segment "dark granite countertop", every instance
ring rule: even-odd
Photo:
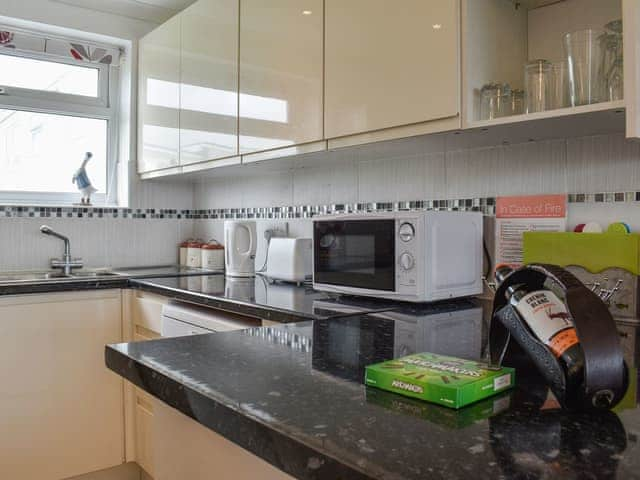
[[[201,305],[230,311],[263,319],[286,323],[325,317],[323,313],[314,307],[314,302],[324,299],[329,300],[329,296],[308,287],[282,283],[271,283],[262,277],[248,278],[230,278],[220,274],[194,277],[174,277],[143,279],[131,279],[129,287],[164,295],[174,299]]]
[[[200,268],[189,267],[177,265],[163,265],[161,266],[137,266],[116,268],[112,271],[131,279],[166,277],[175,277],[198,276],[219,272],[214,272]]]
[[[0,295],[11,295],[86,290],[118,288],[129,288],[129,280],[172,276],[176,278],[182,277],[207,275],[212,272],[203,269],[169,265],[167,266],[133,267],[112,270],[113,275],[78,278],[73,277],[48,280],[35,279],[31,280],[10,281],[4,282],[0,279]],[[29,272],[13,272],[20,276]],[[13,275],[9,272],[8,277]]]
[[[335,296],[316,291],[308,286],[299,286],[287,283],[272,283],[260,276],[252,278],[230,278],[221,273],[214,273],[201,269],[171,266],[159,267],[133,267],[112,270],[118,275],[99,277],[89,279],[65,279],[57,281],[37,281],[0,284],[0,295],[7,295],[116,288],[132,288],[159,294],[173,299],[232,312],[281,323],[287,323],[324,318],[354,311],[379,311],[397,307],[397,303]],[[340,304],[345,308],[341,312],[324,311],[318,301],[323,301],[333,310]]]
[[[374,314],[359,314],[371,301],[315,299],[314,309],[341,315],[349,310],[353,315],[240,331],[107,346],[106,363],[110,368],[164,402],[295,477],[303,479],[545,478],[640,478],[640,411],[637,406],[637,328],[633,323],[625,324],[625,349],[634,380],[623,402],[612,412],[595,415],[572,414],[555,409],[545,387],[519,369],[515,389],[457,411],[363,386],[364,365],[424,350],[478,360],[484,353],[487,325],[486,305],[470,300],[432,305],[396,305],[397,310]]]

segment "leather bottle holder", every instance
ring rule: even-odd
[[[490,354],[492,364],[501,365],[508,351],[522,349],[537,369],[563,407],[574,410],[608,409],[616,405],[625,394],[628,380],[617,328],[610,312],[601,299],[569,272],[555,265],[533,264],[516,270],[508,276],[496,291],[490,330]],[[544,284],[551,280],[564,294],[564,301],[573,320],[584,355],[584,381],[581,387],[572,391],[568,388],[564,372],[555,356],[532,332],[506,298],[505,294],[509,286],[524,284],[528,291],[549,289]]]

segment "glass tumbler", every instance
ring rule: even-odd
[[[540,59],[530,63],[525,66],[525,99],[526,113],[531,113],[544,111],[551,108],[550,100],[551,70],[551,63],[546,60]]]
[[[623,91],[624,83],[623,78],[624,74],[623,57],[623,36],[622,38],[623,26],[621,19],[609,22],[604,26],[607,33],[603,35],[602,39],[604,51],[602,55],[602,71],[604,87],[603,100],[614,101],[623,99]]]
[[[602,101],[604,82],[601,66],[602,65],[603,47],[602,37],[604,32],[600,30],[587,29],[564,34],[564,47],[568,65],[570,101],[572,106],[586,105]]]
[[[550,90],[550,108],[553,109],[565,108],[570,106],[570,95],[569,86],[568,67],[566,61],[552,63],[551,67]]]

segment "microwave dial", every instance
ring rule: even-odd
[[[405,222],[400,225],[399,230],[399,235],[400,239],[404,242],[408,242],[412,240],[415,235],[415,231],[414,227],[411,223]]]
[[[402,269],[406,271],[410,270],[414,267],[415,263],[414,257],[409,253],[405,252],[400,255],[399,262]]]

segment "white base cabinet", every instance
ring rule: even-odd
[[[154,417],[154,450],[156,461],[155,480],[174,480],[178,479],[201,480],[209,480],[213,478],[241,480],[292,480],[292,477],[247,451],[158,400],[153,399]]]
[[[59,480],[115,466],[124,463],[123,380],[104,366],[104,345],[122,340],[121,290],[98,291],[0,297],[0,433],[0,478],[15,480]]]
[[[125,408],[125,423],[126,429],[127,461],[134,461],[143,469],[142,480],[154,479],[155,473],[155,465],[153,453],[153,424],[154,414],[151,396],[130,383],[126,381],[125,394],[126,399]],[[162,308],[169,300],[165,297],[135,290],[130,290],[124,293],[124,315],[125,341],[142,341],[160,338]]]

